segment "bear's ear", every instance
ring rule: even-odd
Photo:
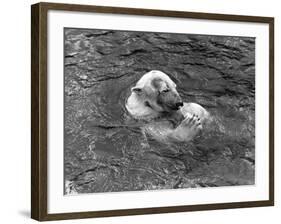
[[[142,88],[136,86],[132,88],[131,89],[132,92],[141,93],[142,92]]]

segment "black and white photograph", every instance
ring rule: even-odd
[[[167,190],[237,186],[255,184],[255,37],[222,36],[180,33],[169,33],[73,28],[64,27],[64,195],[92,193],[135,191]]]

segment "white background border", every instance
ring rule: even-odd
[[[263,200],[268,199],[268,94],[268,25],[262,24],[231,22],[224,22],[184,19],[170,19],[151,17],[116,15],[107,15],[87,13],[70,13],[56,11],[49,13],[48,30],[48,51],[48,95],[48,103],[49,107],[48,116],[49,121],[48,132],[48,209],[50,213],[86,211],[129,208],[152,207],[195,204],[225,202]],[[195,189],[191,189],[143,192],[130,192],[82,195],[76,196],[63,196],[63,27],[95,28],[104,29],[130,30],[187,33],[226,35],[247,36],[252,36],[256,37],[256,152],[256,186],[238,187],[230,187]]]

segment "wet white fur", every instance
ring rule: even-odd
[[[159,112],[156,111],[149,107],[145,106],[145,100],[139,97],[137,93],[132,91],[132,92],[126,103],[126,108],[131,115],[136,118],[141,119],[150,119],[155,118],[159,116]],[[155,78],[159,78],[167,82],[171,86],[175,88],[176,88],[176,84],[169,78],[169,76],[162,72],[157,70],[153,70],[143,75],[133,88],[137,87],[139,88],[143,88],[146,86],[150,86],[151,84],[151,80]],[[184,103],[184,106],[180,109],[182,113],[184,116],[188,113],[197,115],[201,120],[204,120],[208,118],[209,114],[203,107],[198,104],[194,103]]]
[[[128,111],[134,118],[143,120],[150,121],[148,124],[143,127],[144,133],[148,133],[152,136],[159,141],[164,142],[171,141],[184,141],[186,142],[192,140],[195,136],[202,129],[204,124],[211,119],[208,111],[198,104],[194,103],[184,103],[183,107],[180,108],[180,111],[174,112],[176,113],[180,112],[185,118],[176,128],[172,127],[168,120],[158,120],[157,118],[161,116],[161,109],[157,110],[153,109],[145,104],[146,99],[133,90],[126,103],[126,107]],[[132,89],[137,88],[146,89],[143,87],[149,87],[153,88],[151,85],[151,81],[156,78],[160,78],[169,84],[172,88],[176,88],[176,84],[164,73],[160,71],[153,70],[145,74],[137,83]],[[154,100],[153,98],[148,100]],[[197,117],[193,116],[196,115]]]
[[[173,87],[176,88],[176,84],[171,80],[169,76],[162,72],[157,70],[153,70],[143,75],[140,80],[136,83],[135,87],[144,88],[142,87],[149,86],[150,84],[152,79],[158,78],[161,79],[166,82]]]
[[[156,111],[149,107],[145,106],[143,99],[139,98],[139,97],[136,92],[132,92],[132,93],[128,99],[126,104],[126,108],[128,111],[134,118],[139,119],[150,119],[155,118],[159,116],[159,112]]]

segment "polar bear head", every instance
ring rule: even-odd
[[[183,103],[176,89],[176,84],[170,79],[168,75],[160,71],[153,70],[141,76],[141,78],[131,90],[131,94],[127,101],[126,106],[127,110],[134,116],[139,117],[155,117],[164,112],[170,112],[178,110],[183,104]]]

